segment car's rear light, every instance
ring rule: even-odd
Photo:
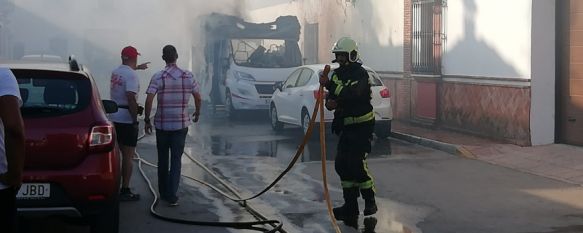
[[[319,90],[315,90],[313,91],[314,99],[317,99],[319,95]],[[328,94],[328,91],[324,91],[324,96],[322,97],[326,98]]]
[[[89,145],[90,147],[94,146],[98,146],[110,144],[113,140],[113,127],[108,125],[109,126],[96,126],[92,128],[89,141]]]
[[[380,92],[381,97],[384,98],[390,98],[390,93],[388,88],[384,87]]]
[[[91,130],[89,137],[89,149],[94,152],[100,152],[109,151],[113,148],[114,144],[114,130],[113,126],[109,125],[101,125],[99,126],[94,126]]]

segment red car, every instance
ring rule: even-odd
[[[19,215],[54,215],[87,219],[92,232],[118,233],[119,209],[118,199],[120,183],[120,160],[112,122],[107,119],[106,113],[117,111],[117,106],[113,101],[101,100],[96,85],[89,72],[72,59],[69,63],[51,63],[22,61],[0,65],[10,68],[16,77],[19,85],[23,104],[21,109],[24,120],[26,133],[26,150],[24,182],[17,195],[17,203]]]

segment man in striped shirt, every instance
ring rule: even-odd
[[[191,72],[180,68],[175,64],[178,57],[176,48],[171,45],[166,45],[163,49],[162,59],[166,62],[166,68],[157,73],[153,76],[146,92],[147,96],[145,107],[145,130],[147,134],[152,134],[152,126],[150,120],[150,114],[154,97],[157,95],[157,107],[154,122],[156,130],[156,140],[158,156],[158,186],[161,199],[166,201],[172,206],[176,206],[178,201],[177,192],[179,185],[181,170],[181,159],[184,149],[186,137],[191,120],[188,110],[190,96],[194,96],[195,107],[195,111],[192,116],[194,123],[198,121],[200,112],[201,102],[201,98],[199,92],[199,87]]]

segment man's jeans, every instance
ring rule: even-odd
[[[176,195],[178,189],[181,176],[181,159],[184,149],[186,136],[188,132],[188,128],[174,131],[167,131],[156,129],[156,140],[158,156],[158,187],[162,199],[171,202],[176,202],[178,199]]]

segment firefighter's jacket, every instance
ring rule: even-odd
[[[336,100],[337,106],[334,115],[334,120],[332,126],[333,133],[339,134],[345,129],[356,127],[363,124],[369,126],[374,124],[374,117],[373,108],[371,104],[371,86],[369,82],[369,73],[364,69],[360,63],[350,63],[349,65],[341,66],[333,71],[331,79],[327,84],[326,88],[329,92],[326,100]]]

